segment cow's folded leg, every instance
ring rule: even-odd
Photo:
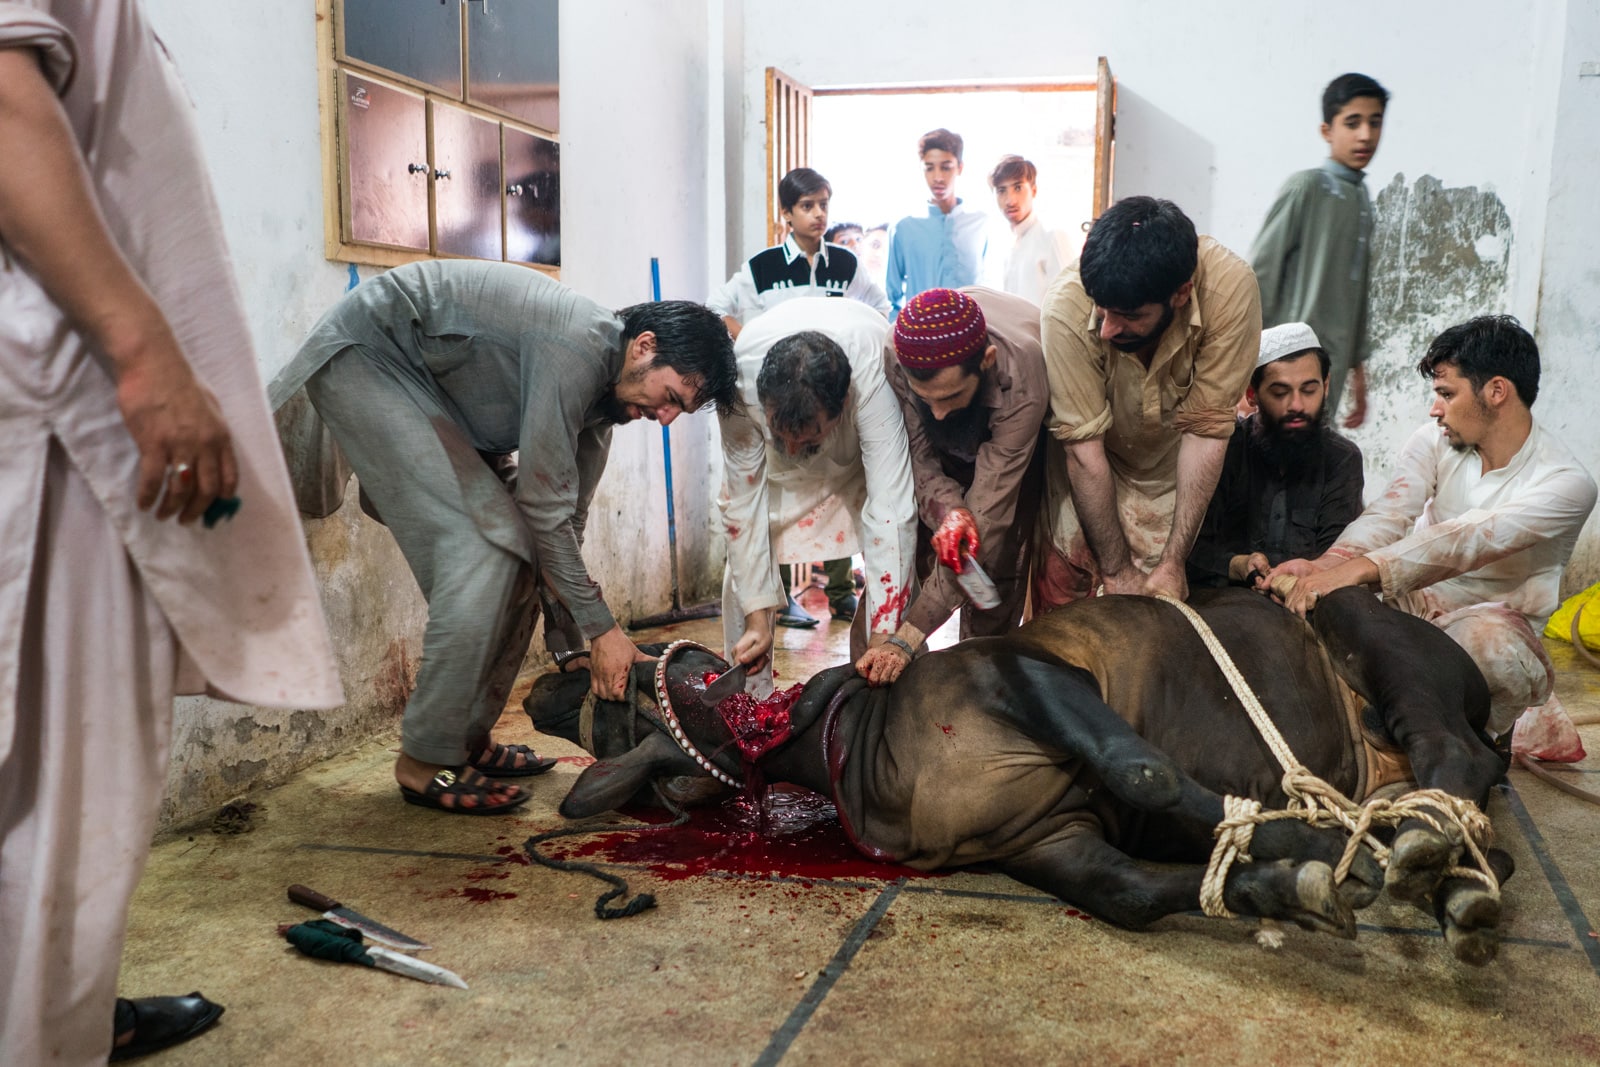
[[[1084,832],[1042,843],[1000,864],[1002,870],[1016,880],[1050,893],[1105,920],[1130,929],[1141,929],[1163,916],[1198,909],[1205,870],[1201,865],[1169,865],[1137,860],[1122,853],[1096,834]],[[1355,915],[1334,884],[1332,868],[1322,862],[1237,864],[1229,871],[1224,887],[1224,903],[1237,914],[1293,922],[1306,929],[1328,932],[1347,938],[1355,937]]]
[[[1498,927],[1501,915],[1500,897],[1477,878],[1451,877],[1443,880],[1432,898],[1433,913],[1456,960],[1475,966],[1485,966],[1497,956],[1499,943]],[[1499,849],[1489,849],[1486,857],[1498,882],[1503,884],[1514,872],[1514,864],[1509,854]]]

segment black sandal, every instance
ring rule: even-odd
[[[518,788],[512,800],[501,803],[490,803],[490,790],[486,784],[463,779],[464,767],[459,769],[444,769],[435,774],[423,791],[417,791],[402,785],[399,790],[407,803],[460,815],[490,815],[504,813],[520,806],[531,799],[531,794]],[[464,806],[461,801],[468,798],[477,800],[472,806]],[[445,795],[456,799],[448,805],[443,802]]]
[[[505,745],[495,743],[468,762],[470,766],[487,777],[498,778],[510,778],[529,777],[545,773],[558,764],[556,759],[538,756],[531,747],[519,744]],[[515,765],[518,755],[524,758],[522,766]]]

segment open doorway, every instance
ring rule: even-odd
[[[997,208],[986,178],[1004,154],[1020,154],[1038,166],[1038,212],[1053,225],[1080,240],[1086,227],[1110,201],[1114,151],[1115,85],[1103,56],[1093,77],[1032,82],[845,86],[813,89],[771,67],[767,71],[768,244],[781,240],[776,190],[780,177],[795,166],[812,166],[826,176],[834,189],[830,214],[834,223],[848,221],[870,227],[921,212],[928,196],[916,154],[917,139],[928,130],[944,126],[965,138],[964,171],[957,191],[969,204],[991,216],[998,248],[1011,239]],[[877,266],[873,248],[862,248],[868,267]]]

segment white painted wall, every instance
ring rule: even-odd
[[[570,0],[561,4],[564,281],[599,302],[618,307],[650,298],[649,258],[661,257],[664,296],[703,299],[709,277],[721,271],[722,234],[711,256],[712,216],[721,212],[708,162],[712,123],[707,103],[711,76],[721,85],[722,23],[712,25],[701,0],[613,0],[601,5]],[[315,19],[313,2],[198,5],[181,0],[145,0],[152,20],[180,66],[194,102],[265,380],[286,364],[313,323],[348,287],[350,266],[324,260]],[[378,732],[392,731],[418,658],[425,607],[387,531],[358,514],[352,498],[337,516],[306,524],[346,687],[348,707],[326,714],[246,708],[203,699],[180,701],[165,822],[181,820]],[[620,618],[664,610],[669,598],[660,430],[654,424],[620,428],[589,525],[585,557]],[[672,429],[685,603],[708,600],[720,585],[721,566],[708,530],[714,416],[681,419]]]
[[[765,235],[764,69],[772,65],[812,87],[1091,76],[1097,55],[1107,56],[1118,83],[1115,195],[1152,194],[1179,202],[1203,231],[1245,254],[1283,178],[1326,157],[1318,131],[1321,88],[1338,73],[1356,69],[1377,78],[1393,92],[1382,145],[1367,174],[1373,196],[1402,173],[1408,187],[1430,174],[1449,188],[1473,187],[1499,195],[1511,219],[1509,280],[1481,306],[1443,300],[1437,314],[1452,317],[1504,310],[1539,328],[1547,380],[1575,386],[1542,394],[1535,414],[1570,439],[1590,466],[1600,466],[1591,353],[1596,335],[1593,172],[1600,163],[1600,78],[1577,78],[1576,63],[1598,60],[1593,0],[1535,0],[1510,17],[1498,0],[1426,0],[1389,6],[1373,17],[1335,5],[1277,0],[1240,0],[1224,5],[1158,0],[1122,5],[1095,0],[1032,0],[978,12],[962,0],[927,0],[919,4],[853,4],[844,33],[837,24],[820,40],[784,5],[745,2],[742,181],[729,209],[738,218],[739,247],[756,247]],[[1354,435],[1368,457],[1369,493],[1381,488],[1387,457],[1427,415],[1426,385],[1409,369],[1421,353],[1399,341],[1374,353],[1373,372],[1393,382],[1376,400],[1368,426]],[[1573,580],[1600,578],[1600,554],[1592,527],[1573,569]],[[967,160],[965,196],[982,201],[989,160]],[[917,169],[913,134],[905,152],[908,171]],[[1432,325],[1425,308],[1414,312],[1412,327]]]

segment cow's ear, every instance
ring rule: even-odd
[[[629,751],[617,757],[598,761],[583,771],[560,806],[560,813],[567,818],[582,818],[619,807],[653,778],[671,775],[704,774],[702,770],[663,733],[653,730],[646,739]]]

